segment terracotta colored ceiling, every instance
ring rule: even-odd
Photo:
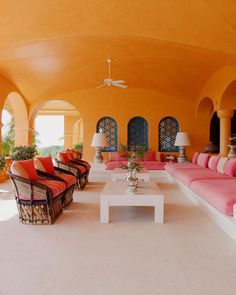
[[[216,71],[225,65],[236,65],[236,20],[235,16],[236,8],[236,2],[232,0],[200,0],[196,1],[182,0],[165,1],[161,0],[125,0],[115,1],[63,0],[51,1],[37,0],[33,1],[29,0],[14,1],[2,0],[0,4],[1,15],[0,22],[0,73],[6,77],[16,85],[29,103],[57,93],[82,89],[94,89],[94,93],[104,90],[94,88],[107,77],[107,69],[106,58],[111,56],[114,60],[112,67],[112,78],[126,80],[129,88],[125,90],[117,88],[117,91],[127,91],[131,88],[137,88],[150,89],[188,99],[196,99],[206,80]]]

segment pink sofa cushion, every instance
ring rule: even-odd
[[[222,173],[223,175],[225,167],[228,160],[228,158],[226,157],[221,157],[218,162],[217,167],[217,172]]]
[[[222,156],[211,156],[208,162],[208,168],[212,170],[213,171],[217,171],[217,167],[219,160],[221,157]]]
[[[188,162],[184,163],[167,163],[165,166],[165,170],[171,174],[176,170],[191,169],[202,169],[202,167],[198,165]]]
[[[207,179],[209,180],[200,180],[192,182],[190,186],[191,189],[205,200],[217,209],[224,214],[231,216],[233,215],[233,205],[236,204],[236,179],[229,178],[227,179],[223,179],[213,180]]]
[[[199,154],[198,152],[195,152],[192,158],[192,162],[193,164],[197,164],[197,161]]]
[[[128,152],[124,151],[118,151],[120,152],[116,152],[115,162],[116,161],[126,161],[128,154]]]
[[[144,157],[143,160],[146,161],[156,161],[156,155],[155,151],[151,150],[147,151],[144,155]]]
[[[34,165],[34,161],[33,159],[29,159],[27,160],[13,161],[13,162],[10,169],[12,173],[16,175],[30,180],[35,181],[39,178],[36,170]]]
[[[200,153],[198,156],[197,160],[197,164],[203,167],[203,168],[207,168],[208,164],[208,162],[210,155],[205,153]]]
[[[224,170],[224,174],[225,174],[232,177],[235,176],[236,168],[236,159],[229,159],[226,164]]]
[[[176,170],[171,174],[175,177],[181,182],[187,186],[189,187],[192,182],[197,180],[210,179],[227,179],[230,177],[220,173],[214,172],[212,170],[204,168],[201,169]]]
[[[158,161],[148,161],[142,162],[141,160],[140,164],[141,162],[141,167],[149,170],[164,170],[164,168],[166,164],[162,162]]]

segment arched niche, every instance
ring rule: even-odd
[[[148,127],[148,122],[142,117],[138,116],[133,118],[128,122],[128,146],[129,150],[131,147],[139,146],[143,146],[148,149],[149,148]]]
[[[113,118],[109,117],[103,117],[97,122],[96,131],[97,132],[101,132],[106,134],[107,143],[107,147],[103,148],[102,151],[108,152],[112,152],[117,151],[118,147],[118,127],[117,123]]]
[[[179,124],[177,120],[175,118],[171,117],[165,117],[159,122],[158,129],[158,133],[159,151],[162,152],[176,152],[178,151],[178,147],[174,145],[177,133],[179,130]]]

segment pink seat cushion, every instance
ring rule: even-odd
[[[188,162],[186,163],[167,163],[165,166],[165,170],[171,174],[176,170],[193,169],[202,169],[202,167],[198,165]]]
[[[51,188],[53,198],[55,198],[60,195],[64,190],[65,192],[66,187],[65,183],[61,181],[51,180],[38,178],[37,183],[40,183],[46,185],[50,190]],[[39,193],[36,187],[32,198],[34,200],[45,200],[45,197],[39,194]],[[25,200],[29,200],[31,199],[30,196],[22,194],[19,197],[20,199]]]
[[[151,150],[147,151],[144,155],[143,161],[156,161],[156,155],[155,151]]]
[[[66,182],[67,186],[67,187],[71,187],[70,186],[75,184],[77,182],[76,177],[75,177],[72,175],[64,173],[57,171],[55,171],[54,175],[59,177],[61,178]]]
[[[192,182],[197,180],[210,179],[226,179],[230,177],[223,174],[217,172],[213,172],[212,170],[204,168],[201,169],[197,169],[181,170],[176,170],[171,174],[175,177],[181,182],[187,186],[189,187]]]
[[[164,170],[165,163],[158,161],[148,161],[142,162],[141,160],[140,165],[141,163],[141,167],[146,168],[148,170]]]
[[[201,197],[217,209],[224,214],[231,216],[233,215],[233,205],[236,204],[236,179],[228,178],[229,179],[207,180],[200,180],[192,182],[190,188]]]
[[[55,170],[53,164],[51,156],[47,156],[49,157],[36,157],[37,160],[41,162],[44,167],[46,172],[50,174],[54,174]]]
[[[236,159],[229,159],[226,164],[226,165],[224,169],[224,174],[225,174],[232,177],[235,176],[236,168]]]
[[[196,151],[193,156],[192,161],[193,164],[197,164],[197,159],[199,155],[198,151],[197,153]]]

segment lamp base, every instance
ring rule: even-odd
[[[101,153],[101,148],[99,147],[95,147],[96,152],[94,158],[93,159],[94,163],[102,163],[103,161],[103,157]]]
[[[181,163],[188,162],[185,151],[186,151],[186,147],[182,146],[179,146],[179,155],[177,159],[178,163]]]

